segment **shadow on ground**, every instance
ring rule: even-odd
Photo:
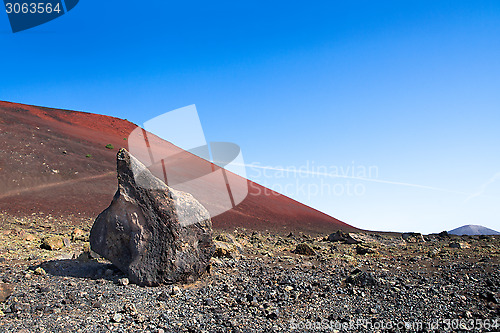
[[[112,264],[108,263],[99,262],[95,260],[83,261],[76,259],[61,259],[57,260],[51,260],[35,266],[31,269],[35,269],[39,267],[43,268],[47,274],[57,276],[81,278],[97,280],[98,279],[104,279],[112,281],[116,280],[121,277],[124,276],[122,272]]]

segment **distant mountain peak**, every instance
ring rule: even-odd
[[[452,230],[448,232],[449,234],[458,235],[500,235],[500,232],[490,229],[480,225],[465,225],[458,228]]]

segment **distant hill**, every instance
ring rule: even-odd
[[[449,234],[460,235],[500,235],[500,232],[491,229],[478,225],[466,225],[449,231]]]

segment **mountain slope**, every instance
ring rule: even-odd
[[[88,113],[25,105],[0,101],[0,210],[15,215],[23,216],[39,212],[52,215],[95,217],[108,206],[116,190],[116,152],[120,147],[129,148],[129,136],[138,126],[122,119]],[[213,218],[214,227],[224,229],[243,227],[251,229],[280,231],[295,230],[324,233],[339,229],[350,231],[358,229],[292,199],[228,172],[227,177],[249,186],[249,195],[236,207]],[[153,136],[150,144],[164,151],[165,156],[181,156],[169,166],[181,171],[186,178],[208,168],[215,168],[212,164],[198,157],[188,154],[170,143]],[[207,206],[217,204],[212,200],[198,199]],[[105,148],[110,143],[114,149]],[[207,182],[208,187],[215,185]]]
[[[449,231],[450,234],[459,235],[500,235],[500,232],[478,225],[466,225]]]

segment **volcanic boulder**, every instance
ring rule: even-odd
[[[212,225],[208,211],[190,194],[174,190],[152,175],[148,169],[125,149],[121,149],[117,155],[118,189],[109,207],[100,214],[95,221],[90,234],[90,242],[92,250],[110,261],[121,270],[128,275],[130,281],[139,285],[153,286],[178,282],[192,282],[202,275],[207,269],[214,250],[212,235]]]

